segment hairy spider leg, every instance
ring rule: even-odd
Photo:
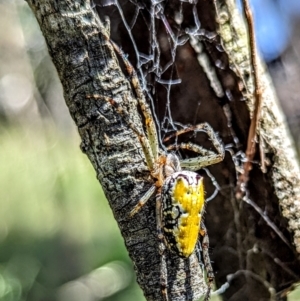
[[[152,149],[144,132],[139,130],[134,122],[131,121],[129,112],[123,107],[119,104],[113,99],[109,97],[101,95],[95,94],[96,95],[92,95],[86,96],[89,98],[102,99],[110,103],[116,110],[119,115],[123,118],[126,123],[135,134],[136,134],[143,149],[147,165],[151,172],[152,169],[153,171],[155,160],[153,157]]]
[[[223,160],[223,154],[213,152],[195,144],[191,143],[181,143],[181,144],[168,147],[168,150],[174,150],[184,149],[192,151],[196,153],[201,154],[200,155],[194,158],[183,159],[181,160],[180,161],[182,167],[191,171],[196,171],[204,167],[215,164]]]
[[[152,150],[153,156],[156,160],[158,157],[158,140],[157,133],[155,125],[149,105],[147,103],[143,92],[136,72],[124,53],[118,46],[118,45],[111,41],[112,45],[117,53],[121,56],[125,65],[127,71],[130,77],[131,81],[136,93],[137,99],[144,117],[145,118],[145,122],[147,134],[150,144]]]
[[[156,192],[157,188],[155,185],[152,185],[150,188],[143,196],[139,201],[135,207],[130,211],[129,216],[130,217],[134,216],[137,212],[138,213],[141,209],[154,194]]]
[[[189,170],[194,171],[198,170],[202,168],[222,161],[224,157],[225,153],[223,146],[220,140],[209,124],[203,123],[196,126],[202,130],[207,133],[207,134],[211,140],[213,145],[217,151],[217,153],[213,152],[193,143],[182,143],[178,145],[171,145],[166,149],[173,150],[186,149],[195,152],[201,155],[194,158],[184,159],[180,160],[181,167]],[[187,131],[182,131],[179,135],[184,133]]]
[[[173,138],[183,134],[186,133],[193,131],[193,132],[204,131],[207,123],[200,123],[202,124],[192,125],[188,126],[180,130],[179,130],[174,133],[169,135],[163,139],[163,142],[166,142]]]
[[[146,129],[148,138],[150,142],[151,152],[152,150],[152,155],[156,160],[158,156],[158,142],[157,133],[154,121],[152,117],[151,111],[146,101],[135,70],[120,47],[110,39],[110,22],[109,18],[105,18],[104,26],[106,33],[104,36],[108,43],[110,43],[114,49],[121,57],[125,65],[127,71],[131,79],[131,82],[135,90],[138,102],[141,108],[141,110],[145,119]]]

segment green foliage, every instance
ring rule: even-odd
[[[91,165],[80,151],[78,134],[75,138],[60,137],[58,132],[14,128],[0,132],[1,149],[0,154],[0,194],[0,300],[11,301],[27,300],[34,301],[57,301],[135,300],[143,300],[142,294],[134,280],[134,273],[118,228]]]

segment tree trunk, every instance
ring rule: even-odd
[[[128,120],[132,122],[138,131],[143,131],[144,119],[140,117],[136,99],[120,57],[116,56],[110,38],[122,48],[145,81],[142,85],[151,104],[162,146],[164,137],[180,125],[197,124],[204,121],[209,123],[220,136],[227,150],[224,162],[199,172],[205,176],[207,199],[217,190],[218,194],[207,204],[205,220],[209,235],[217,287],[224,286],[223,297],[227,300],[284,300],[289,287],[299,279],[300,273],[299,253],[300,249],[300,213],[299,171],[294,150],[270,81],[261,63],[260,68],[262,82],[263,102],[260,125],[258,131],[260,142],[244,197],[239,197],[237,191],[237,179],[242,169],[253,105],[253,82],[245,27],[237,12],[232,0],[199,1],[194,3],[171,1],[167,3],[120,2],[105,3],[95,2],[100,17],[91,7],[90,1],[52,0],[27,0],[39,23],[63,86],[66,103],[77,126],[82,140],[81,148],[91,161],[118,223],[130,256],[136,269],[138,282],[143,290],[147,300],[162,300],[160,285],[160,256],[158,252],[155,216],[155,201],[150,201],[134,218],[129,218],[129,212],[153,183],[136,133],[130,128]],[[169,252],[167,258],[169,300],[196,300],[205,294],[207,289],[201,268],[195,254],[185,261]],[[178,137],[178,142],[189,140],[207,148],[213,147],[205,134],[189,133]],[[128,114],[126,118],[120,114],[108,99],[126,109]],[[266,163],[266,173],[262,172],[259,163],[263,159]],[[180,152],[183,157],[194,155],[189,152]],[[106,21],[105,16],[110,16],[110,29]],[[174,68],[162,68],[170,62]]]

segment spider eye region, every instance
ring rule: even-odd
[[[198,239],[200,229],[201,215],[205,204],[203,178],[194,172],[188,171],[179,171],[168,177],[163,184],[161,196],[162,202],[163,228],[164,233],[169,249],[182,257],[189,257],[194,250]]]

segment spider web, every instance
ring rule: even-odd
[[[229,72],[229,63],[225,57],[223,48],[218,38],[214,24],[207,22],[206,27],[200,22],[199,12],[207,11],[207,20],[215,18],[208,13],[213,9],[207,7],[214,1],[180,1],[94,0],[94,5],[102,20],[108,17],[110,21],[110,32],[111,38],[128,56],[129,60],[136,70],[144,93],[153,113],[157,129],[160,148],[166,152],[169,144],[177,145],[182,142],[191,142],[202,146],[208,149],[214,149],[205,132],[190,131],[166,141],[165,139],[178,131],[203,122],[208,122],[221,137],[230,158],[227,162],[226,168],[218,166],[210,166],[200,171],[205,177],[206,197],[207,201],[213,200],[216,204],[213,214],[207,216],[206,220],[216,224],[219,228],[226,224],[231,224],[235,230],[242,226],[239,221],[242,204],[236,204],[235,195],[236,182],[246,157],[241,145],[240,141],[247,138],[247,134],[235,133],[234,128],[240,121],[233,118],[233,108],[242,116],[248,115],[242,93],[238,97],[234,91],[228,88],[224,90],[219,78],[223,71]],[[268,227],[279,237],[279,241],[286,247],[288,242],[281,230],[272,220],[272,208],[278,205],[270,201],[265,204],[257,199],[258,205],[253,200],[253,196],[246,191],[243,201],[248,204],[260,217]],[[229,242],[229,248],[242,250],[243,246],[238,236],[235,242],[229,238],[231,229],[222,234]],[[277,265],[294,279],[296,275],[284,264],[282,259]],[[273,258],[277,257],[268,250],[268,246],[261,243],[261,251],[266,257]],[[182,158],[198,156],[188,151],[177,151],[177,155]],[[237,273],[234,277],[238,277],[238,271],[243,275],[243,262],[232,268]],[[235,177],[223,176],[223,169],[235,170]],[[231,206],[232,215],[225,216],[223,209]],[[221,247],[219,251],[230,257],[231,253]],[[264,279],[259,276],[257,281],[265,284]],[[223,277],[221,283],[226,283],[227,287],[229,282]],[[247,252],[255,249],[250,243]],[[218,225],[218,214],[222,219]],[[212,241],[212,245],[217,245],[217,241]],[[238,258],[243,258],[242,254],[237,254]],[[258,160],[254,164],[258,169]],[[226,275],[233,272],[229,269]],[[208,232],[212,228],[208,225]],[[228,81],[233,80],[229,76]]]
[[[202,50],[202,39],[211,43],[215,42],[216,32],[202,29],[198,14],[197,1],[176,1],[172,2],[158,1],[143,1],[95,0],[94,4],[102,20],[108,17],[110,21],[110,29],[111,39],[120,46],[136,70],[143,90],[150,105],[156,124],[160,148],[166,152],[166,144],[171,143],[176,145],[181,142],[191,141],[213,150],[213,148],[205,133],[193,132],[184,135],[176,136],[167,143],[163,140],[175,132],[205,121],[213,125],[213,122],[202,117],[207,113],[202,108],[202,103],[207,102],[209,97],[199,91],[197,85],[203,81],[213,89],[216,98],[224,98],[224,93],[215,73],[208,58]],[[214,190],[207,193],[207,201],[214,198],[220,188],[216,180],[208,170],[204,169],[214,185]],[[180,157],[193,156],[198,156],[190,152],[176,151]],[[220,47],[220,44],[216,43],[216,47]],[[205,76],[201,68],[205,69]],[[206,89],[205,84],[201,90]],[[211,99],[212,102],[217,100]]]

